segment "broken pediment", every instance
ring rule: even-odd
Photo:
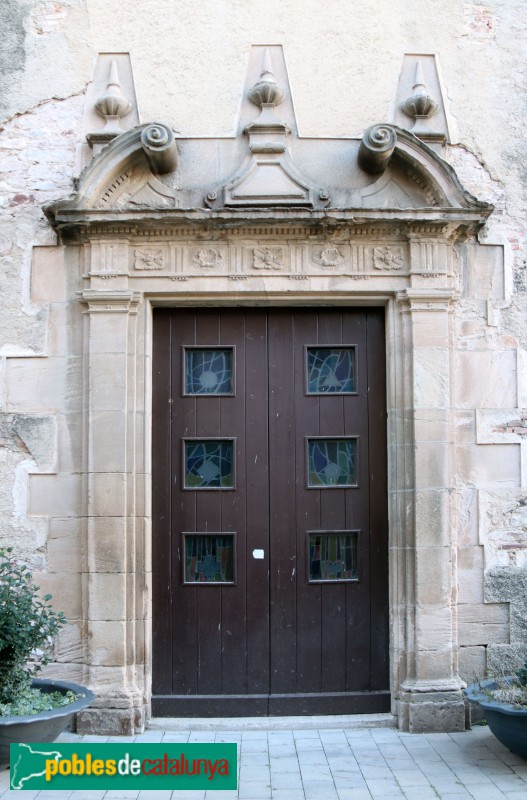
[[[164,124],[139,125],[114,137],[89,163],[77,181],[77,192],[71,197],[48,208],[46,212],[55,225],[63,229],[95,222],[166,218],[166,222],[217,220],[218,224],[235,219],[279,220],[283,222],[333,220],[348,223],[355,216],[361,219],[458,221],[463,230],[478,230],[493,209],[465,191],[453,169],[429,146],[409,131],[387,124],[372,125],[361,138],[303,138],[298,134],[289,83],[281,46],[260,46],[253,49],[241,109],[241,122],[236,136],[208,137],[180,137]]]

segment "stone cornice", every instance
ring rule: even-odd
[[[298,208],[286,209],[261,209],[225,210],[218,211],[205,209],[169,209],[165,211],[121,211],[85,210],[62,208],[55,211],[54,224],[63,238],[81,239],[99,235],[153,235],[152,231],[164,236],[181,227],[188,227],[192,236],[199,235],[201,229],[209,235],[214,231],[231,233],[249,226],[278,227],[289,230],[301,226],[308,235],[316,235],[323,230],[328,234],[337,229],[348,229],[351,235],[368,235],[374,230],[378,231],[399,229],[407,236],[429,236],[433,238],[448,238],[453,241],[475,235],[485,222],[488,214],[479,209],[463,209],[459,208],[441,209],[347,210],[336,209],[312,210]]]

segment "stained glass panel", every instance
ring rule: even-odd
[[[234,534],[184,534],[184,583],[234,583]]]
[[[323,347],[317,348],[310,346],[307,350],[307,394],[319,394],[356,393],[355,361],[355,347]]]
[[[358,531],[337,531],[333,532],[309,532],[309,582],[358,580],[357,548],[358,538]]]
[[[189,395],[233,395],[233,348],[211,348],[207,349],[185,348],[185,359],[184,394]]]
[[[184,440],[184,457],[185,489],[217,489],[234,488],[233,453],[233,439],[214,440]]]
[[[308,486],[321,488],[328,487],[334,487],[357,486],[356,458],[357,444],[357,438],[333,438],[327,439],[316,438],[308,440]]]

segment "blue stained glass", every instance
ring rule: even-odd
[[[233,440],[186,440],[185,444],[185,488],[195,489],[218,488],[234,488],[233,463]]]
[[[358,580],[357,549],[358,531],[339,531],[326,533],[318,532],[309,534],[309,581],[327,581]]]
[[[355,347],[339,348],[307,348],[307,394],[316,394],[356,393],[355,367]]]
[[[357,485],[356,470],[356,454],[357,442],[356,438],[338,439],[308,439],[308,487],[328,487],[353,486]]]
[[[185,352],[185,395],[229,395],[233,394],[232,368],[233,354],[232,348],[199,349],[195,348],[187,348]]]
[[[184,583],[234,583],[234,535],[188,535],[184,536]]]

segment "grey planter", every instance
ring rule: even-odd
[[[94,697],[93,693],[83,686],[68,682],[55,680],[33,679],[32,686],[44,692],[58,691],[64,693],[71,690],[77,694],[85,695],[72,703],[62,707],[29,716],[22,716],[0,717],[0,766],[9,764],[9,748],[11,743],[53,742],[67,726],[74,714],[88,706],[92,701]]]
[[[472,684],[464,691],[470,702],[478,703],[485,713],[485,718],[491,731],[501,743],[513,752],[527,759],[527,708],[518,708],[512,705],[496,701],[483,694],[482,690],[492,690],[496,688],[496,681],[487,679],[479,684]],[[513,677],[508,677],[503,680],[511,681]]]

